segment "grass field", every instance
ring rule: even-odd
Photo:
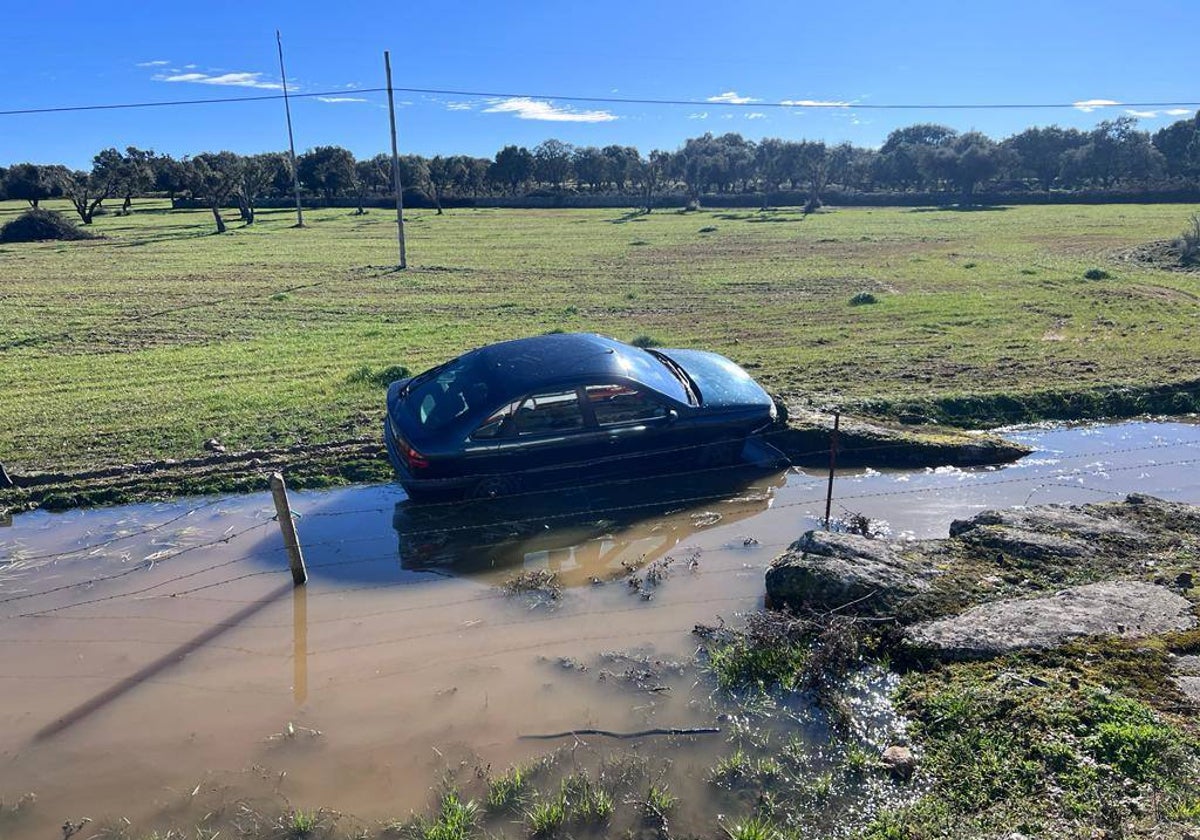
[[[386,211],[311,210],[301,231],[289,211],[262,211],[257,224],[215,237],[209,212],[167,210],[163,202],[141,201],[130,217],[98,216],[95,241],[0,245],[0,457],[11,470],[60,469],[198,454],[211,436],[236,449],[377,434],[384,394],[373,375],[395,364],[418,370],[480,344],[557,329],[598,331],[628,340],[646,334],[665,344],[716,349],[743,363],[772,390],[830,403],[930,401],[968,395],[1023,398],[1046,391],[1195,382],[1200,373],[1200,274],[1157,269],[1121,257],[1132,246],[1177,236],[1195,207],[1177,205],[1021,207],[984,210],[838,209],[804,218],[796,211],[663,212],[629,217],[617,211],[454,210],[441,217],[422,210],[408,216],[409,271],[395,273],[395,225]],[[0,225],[23,211],[23,204],[0,202]],[[866,291],[877,302],[853,306],[850,299]],[[1103,279],[1084,279],[1093,267],[1108,273]]]

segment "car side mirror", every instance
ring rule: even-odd
[[[673,409],[669,409],[667,413],[667,421],[669,424],[674,422],[678,420],[679,414],[677,410]]]

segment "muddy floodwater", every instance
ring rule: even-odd
[[[696,655],[695,624],[737,619],[762,605],[764,569],[771,559],[824,515],[824,474],[761,470],[716,478],[706,475],[556,494],[555,499],[417,509],[392,485],[291,494],[310,575],[308,586],[293,588],[270,496],[259,494],[52,514],[39,511],[18,516],[0,530],[0,792],[4,837],[58,837],[64,821],[129,819],[139,830],[196,824],[212,809],[238,802],[273,802],[296,808],[333,807],[368,827],[426,809],[443,778],[471,779],[568,747],[571,762],[601,761],[621,749],[650,762],[696,820],[691,829],[713,836],[713,813],[739,806],[712,790],[711,767],[746,731],[728,714]],[[1135,422],[1109,425],[1015,429],[1005,434],[1038,449],[1018,464],[994,468],[839,472],[835,483],[833,515],[865,515],[896,538],[944,537],[950,522],[986,508],[1117,499],[1132,491],[1200,503],[1200,426],[1189,422]],[[868,671],[855,689],[858,736],[870,749],[881,749],[903,729],[885,702],[892,677]],[[809,751],[814,773],[821,770],[829,735],[818,712],[793,705],[769,717],[778,742]],[[643,738],[634,743],[593,736],[543,740],[520,737],[588,728],[619,732],[690,727],[721,728],[719,735]],[[553,570],[562,592],[508,593],[500,586],[519,572]],[[18,816],[6,813],[31,792]]]

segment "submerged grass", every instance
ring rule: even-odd
[[[845,209],[810,216],[803,224],[756,224],[746,217],[722,220],[719,235],[696,236],[697,214],[656,213],[642,218],[635,248],[608,211],[448,210],[442,217],[418,211],[409,219],[410,270],[394,272],[392,226],[335,209],[311,211],[307,228],[294,230],[288,211],[263,210],[254,226],[211,237],[211,216],[203,211],[166,211],[164,202],[136,202],[133,215],[98,217],[95,241],[4,245],[0,303],[0,434],[9,470],[71,469],[201,453],[204,440],[216,436],[233,451],[377,435],[383,408],[379,389],[398,366],[415,372],[477,344],[555,330],[585,330],[715,350],[748,365],[768,388],[831,403],[869,403],[894,416],[923,406],[985,422],[1000,396],[1020,404],[1037,394],[1165,386],[1195,379],[1195,312],[1200,276],[1114,261],[1119,249],[1174,236],[1195,208],[1174,206],[1018,207],[1001,214],[913,213],[901,208]],[[24,210],[18,202],[2,202],[0,224]],[[873,305],[846,306],[859,293],[875,296]],[[1091,267],[1109,272],[1107,280],[1084,279]],[[1194,394],[1179,402],[1180,410],[1200,405]],[[780,210],[782,219],[800,219],[800,211]]]

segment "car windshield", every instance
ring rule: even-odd
[[[660,386],[660,390],[679,399],[679,395],[675,391],[682,392],[683,400],[691,405],[700,405],[699,395],[696,391],[695,385],[683,369],[675,362],[664,354],[654,350],[648,350],[649,354],[659,361],[669,372],[674,379],[668,379],[675,388],[671,389]]]
[[[437,430],[447,427],[455,421],[487,405],[489,400],[489,389],[486,382],[480,378],[476,359],[461,358],[421,375],[408,388],[406,402],[417,421],[427,430]]]

